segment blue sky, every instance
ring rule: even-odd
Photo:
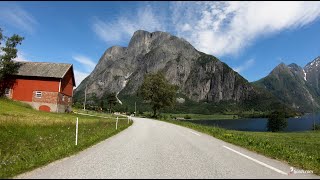
[[[22,45],[18,47],[19,53],[17,60],[24,61],[73,63],[77,84],[92,71],[106,49],[114,45],[127,46],[133,32],[139,29],[150,31],[165,31],[187,40],[197,49],[217,57],[250,81],[255,81],[267,75],[277,65],[281,62],[287,64],[294,63],[303,66],[320,55],[320,2],[115,2],[78,2],[0,2],[0,25],[5,35],[9,36],[15,33],[25,37]]]

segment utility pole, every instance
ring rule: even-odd
[[[135,103],[135,117],[136,115],[136,101]]]
[[[85,112],[86,99],[86,93],[87,89],[87,85],[86,83],[85,94],[84,106],[84,110]]]

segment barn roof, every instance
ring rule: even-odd
[[[16,75],[21,76],[25,76],[42,77],[46,77],[57,78],[62,79],[68,71],[71,68],[73,76],[73,82],[75,86],[74,74],[72,64],[60,63],[39,62],[19,62],[21,65]]]

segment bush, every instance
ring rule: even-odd
[[[315,127],[314,125],[313,130],[320,130],[320,124],[315,124]]]
[[[83,108],[83,105],[79,102],[75,102],[77,103],[74,103],[73,107],[74,105],[74,107],[79,109]]]
[[[184,119],[191,119],[191,116],[187,115],[186,116],[185,114]]]
[[[170,115],[171,120],[172,119],[176,119],[176,116],[172,115]]]
[[[272,113],[271,113],[268,120],[267,127],[268,131],[276,132],[281,131],[282,131],[286,128],[288,123],[287,124],[287,119],[285,117],[285,113],[282,111],[276,111]]]
[[[159,117],[161,120],[168,120],[169,116],[164,114],[160,114]]]

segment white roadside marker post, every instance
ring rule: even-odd
[[[76,138],[75,145],[77,145],[78,137],[78,118],[77,116],[76,127]]]
[[[129,121],[130,119],[128,115],[128,123],[129,125]]]
[[[116,129],[117,131],[118,120],[118,116],[116,119]]]

